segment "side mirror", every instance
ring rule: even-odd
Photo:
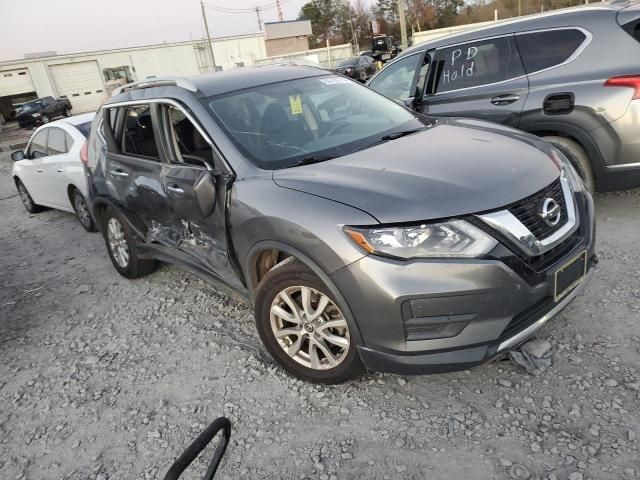
[[[13,161],[18,161],[22,160],[26,158],[25,154],[23,150],[19,150],[14,152],[10,155]]]
[[[202,214],[205,218],[211,215],[215,208],[217,197],[217,191],[212,172],[208,171],[204,171],[200,177],[196,182],[194,186],[194,192]]]

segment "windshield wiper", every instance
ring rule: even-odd
[[[323,162],[329,160],[336,158],[336,156],[328,155],[312,155],[303,158],[294,164],[294,166],[299,166],[306,165]]]
[[[425,128],[423,127],[420,128],[407,130],[395,132],[382,136],[379,141],[381,142],[385,142],[390,140],[394,140],[417,132]]]

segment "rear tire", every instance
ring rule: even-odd
[[[44,208],[34,202],[31,196],[24,185],[20,180],[17,180],[17,187],[19,195],[22,201],[24,206],[28,212],[34,214],[40,212]]]
[[[96,226],[87,206],[85,198],[79,190],[74,189],[71,195],[71,202],[77,217],[80,223],[85,230],[89,232],[96,232],[97,230]]]
[[[139,258],[137,251],[137,240],[135,234],[121,215],[111,208],[107,208],[102,217],[104,227],[103,230],[108,253],[115,268],[122,276],[131,279],[139,278],[153,272],[155,265],[155,260]]]
[[[595,179],[592,166],[584,149],[576,142],[568,138],[557,136],[547,136],[543,138],[561,151],[570,161],[582,179],[587,190],[592,194],[595,192]]]
[[[364,370],[348,323],[342,312],[346,310],[333,296],[320,279],[303,264],[294,258],[290,257],[266,273],[257,288],[255,303],[255,317],[257,329],[263,343],[273,358],[290,374],[305,381],[324,384],[336,384],[354,378]]]

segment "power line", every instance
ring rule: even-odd
[[[272,9],[290,2],[291,0],[284,0],[280,1],[276,0],[277,1],[252,7],[240,8],[226,7],[205,3],[205,7],[209,8],[216,11],[224,13],[236,14],[255,13],[257,7],[261,11],[268,10]]]

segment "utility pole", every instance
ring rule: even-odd
[[[408,42],[406,25],[405,10],[404,0],[398,0],[398,12],[401,34],[401,39],[402,49],[404,50],[407,48]]]
[[[518,0],[518,16],[521,16],[522,15],[521,4],[521,0]]]
[[[278,0],[276,0],[276,3],[278,18],[281,23],[283,20],[283,13],[280,5],[280,1]]]
[[[214,72],[216,71],[216,65],[213,51],[213,47],[211,41],[205,10],[204,4],[202,0],[201,1],[201,5],[202,15],[204,23],[206,35],[207,36],[208,48],[212,65],[211,66],[211,71]]]
[[[262,29],[262,24],[260,14],[260,7],[256,7],[255,9],[256,11],[258,23],[259,31],[263,30]]]

